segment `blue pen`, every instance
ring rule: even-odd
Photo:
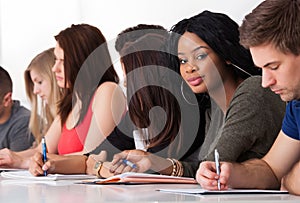
[[[134,169],[138,168],[137,167],[136,164],[135,164],[130,161],[126,159],[124,159],[123,158],[122,163],[129,166]]]
[[[214,152],[215,158],[216,172],[218,175],[218,176],[220,176],[220,168],[219,158],[219,154],[216,148]],[[219,191],[221,188],[220,181],[220,177],[218,179],[217,183],[218,189]]]
[[[47,154],[47,149],[46,144],[45,137],[43,137],[41,142],[42,146],[43,161],[45,164],[47,160],[47,156],[46,152]],[[45,169],[44,174],[44,176],[47,176],[47,172]]]

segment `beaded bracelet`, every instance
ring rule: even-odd
[[[167,158],[167,160],[171,161],[173,167],[172,171],[171,176],[175,176],[177,172],[177,168],[176,164],[174,160],[170,158]]]
[[[177,169],[178,167],[178,171],[177,176],[182,177],[184,172],[182,163],[180,161],[176,160],[176,162],[178,165]]]

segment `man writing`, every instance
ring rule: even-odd
[[[221,164],[221,174],[217,176],[214,162],[203,162],[200,166],[197,172],[197,180],[203,188],[217,190],[217,180],[220,179],[221,189],[234,188],[253,188],[270,189],[279,188],[280,184],[291,193],[300,195],[300,126],[300,21],[300,0],[265,0],[249,14],[246,16],[240,29],[240,39],[242,44],[246,47],[250,49],[255,64],[263,70],[262,86],[266,88],[269,87],[275,94],[279,94],[282,100],[287,102],[286,113],[281,130],[277,138],[269,152],[261,159],[254,159],[239,164],[223,162]]]

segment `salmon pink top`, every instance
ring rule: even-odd
[[[90,126],[93,113],[92,110],[92,104],[93,99],[92,99],[85,116],[81,123],[77,126],[71,129],[67,129],[66,124],[66,122],[63,126],[62,132],[59,140],[58,147],[58,153],[59,155],[63,155],[76,152],[79,152],[83,150],[84,143]]]

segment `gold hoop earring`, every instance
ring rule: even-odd
[[[198,103],[193,103],[188,100],[184,94],[183,89],[183,80],[181,83],[181,89],[180,87],[182,96],[187,103],[191,105],[198,105]]]

